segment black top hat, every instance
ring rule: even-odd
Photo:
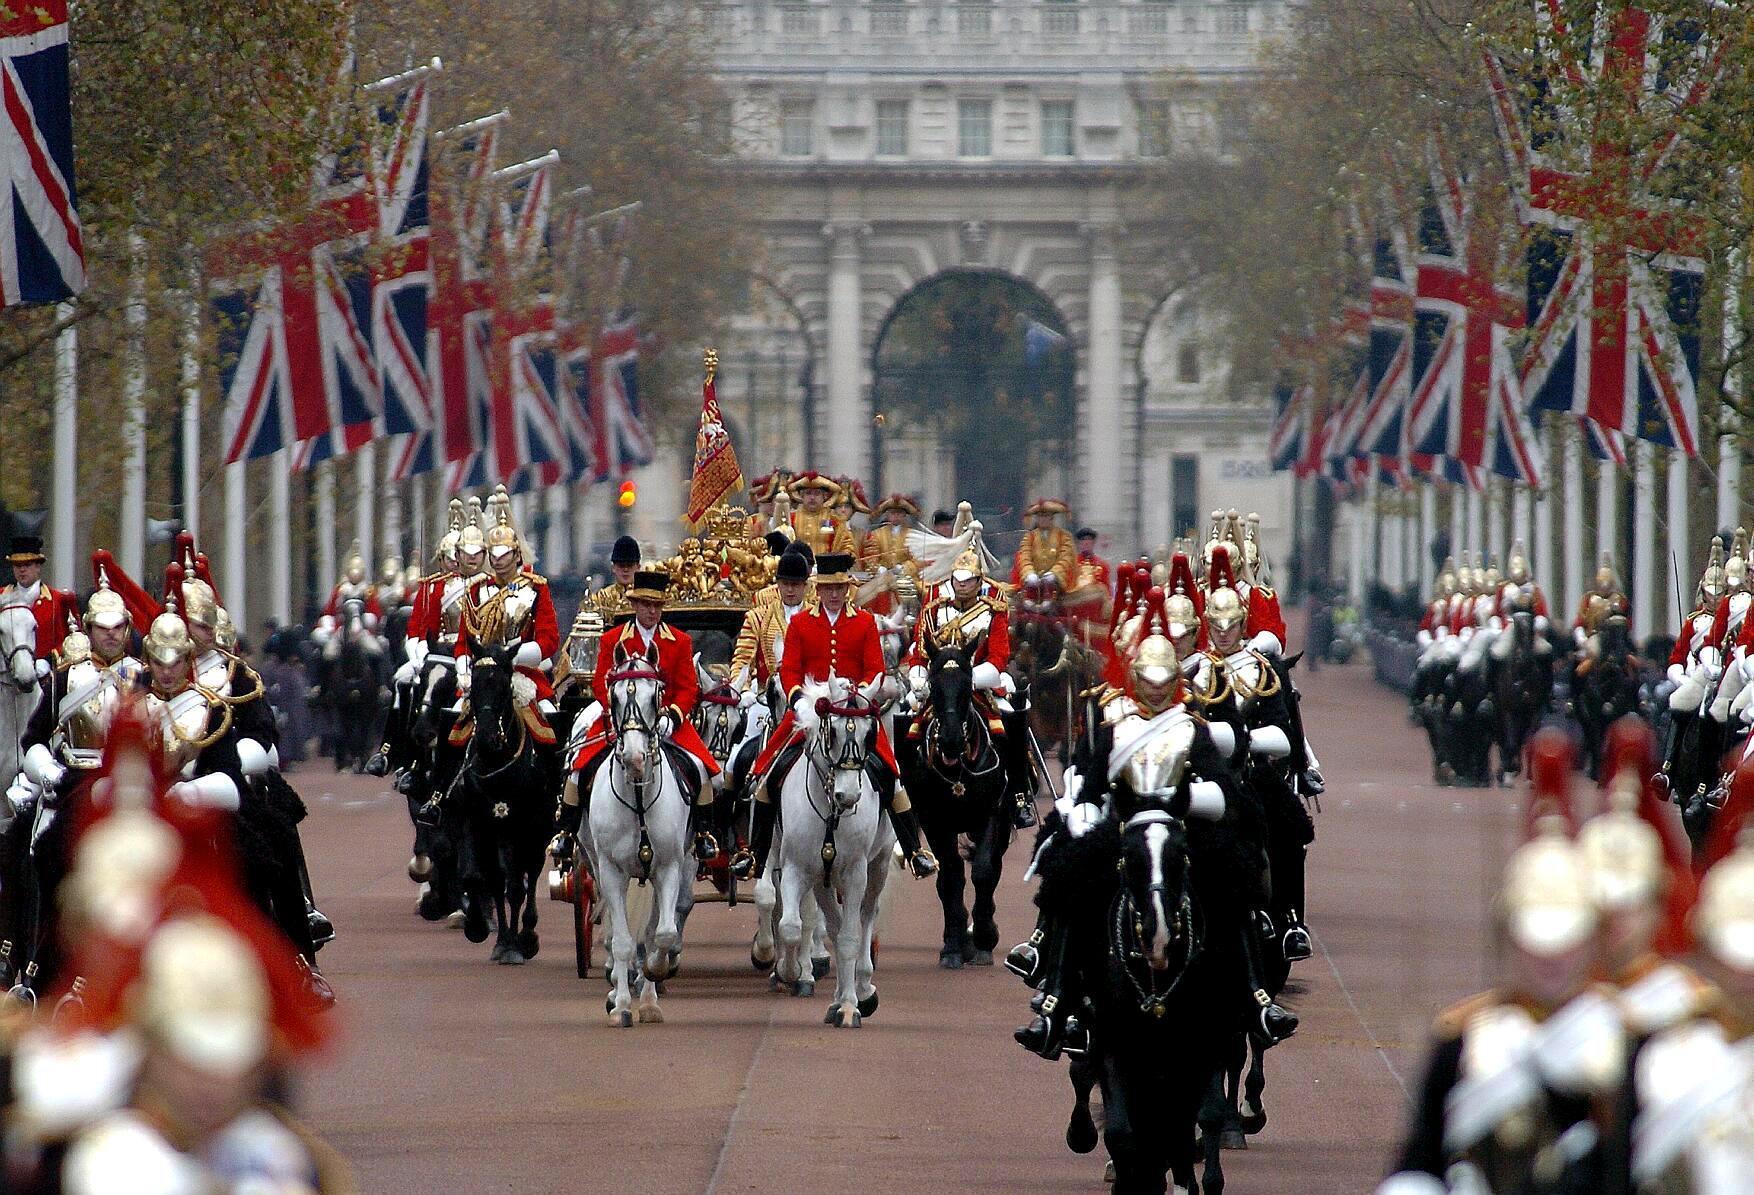
[[[629,535],[622,535],[616,539],[612,547],[609,559],[612,565],[637,565],[641,558],[640,546],[635,538]]]
[[[780,555],[775,575],[777,580],[786,581],[807,581],[811,573],[811,562],[801,551],[787,550]]]
[[[801,555],[813,566],[817,563],[817,558],[813,549],[805,541],[799,540],[793,542],[787,550],[796,552]]]
[[[855,562],[852,554],[838,553],[822,553],[816,560],[818,585],[850,583]]]
[[[627,595],[630,600],[665,601],[671,579],[667,572],[639,570],[635,574],[633,584]]]
[[[43,540],[40,536],[26,535],[17,535],[12,538],[6,561],[13,564],[28,564],[44,562],[43,547]]]
[[[764,537],[770,555],[777,556],[783,555],[793,543],[784,531],[775,530],[767,533]]]
[[[931,521],[934,526],[941,523],[950,522],[954,523],[954,516],[951,512],[941,509],[937,509],[933,511]]]
[[[1075,539],[1079,540],[1088,539],[1094,539],[1098,538],[1098,533],[1093,529],[1087,526],[1078,528],[1075,534]]]

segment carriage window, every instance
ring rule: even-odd
[[[1171,461],[1172,535],[1192,534],[1197,539],[1199,532],[1198,469],[1198,457],[1190,455],[1177,455]]]

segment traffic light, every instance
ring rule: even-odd
[[[621,482],[617,501],[619,506],[624,509],[631,509],[637,503],[637,489],[636,484],[631,478]]]

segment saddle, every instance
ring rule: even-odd
[[[780,792],[790,771],[801,757],[805,748],[804,738],[800,735],[780,750],[767,774],[766,783],[769,793],[776,795]],[[866,758],[864,770],[886,807],[894,787],[896,778],[890,773],[874,750]]]
[[[698,762],[685,750],[666,740],[661,743],[662,755],[680,790],[692,806],[705,781],[700,772]],[[578,787],[581,794],[589,794],[593,785],[596,774],[615,753],[611,750],[602,750],[579,773]]]

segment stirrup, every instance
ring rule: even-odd
[[[747,881],[755,875],[755,858],[752,852],[746,848],[740,848],[730,856],[728,868],[731,875],[740,880]]]
[[[938,861],[929,848],[922,846],[911,855],[909,862],[915,879],[924,879],[936,874],[939,869]]]
[[[710,831],[700,830],[695,833],[694,837],[693,848],[696,859],[701,862],[708,862],[718,857],[721,852],[716,838]]]

